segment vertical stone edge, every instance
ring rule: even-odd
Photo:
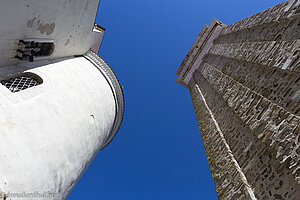
[[[190,85],[190,91],[198,123],[201,133],[202,138],[206,151],[207,157],[210,167],[215,184],[217,193],[220,200],[225,199],[247,199],[256,200],[254,193],[247,180],[232,152],[223,135],[222,131],[208,106],[199,86],[194,82],[196,81],[191,80]]]

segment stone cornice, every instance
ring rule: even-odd
[[[190,81],[192,77],[193,72],[198,68],[202,61],[203,56],[208,52],[211,47],[214,40],[220,33],[221,29],[226,26],[225,24],[214,18],[210,25],[205,25],[204,27],[198,36],[195,42],[180,66],[176,73],[179,77],[178,76],[177,83],[178,83],[187,88],[188,88],[188,84]]]

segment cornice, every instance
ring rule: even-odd
[[[116,115],[113,127],[110,134],[106,141],[104,142],[100,149],[101,150],[105,148],[113,139],[119,130],[123,120],[125,103],[124,99],[124,95],[122,87],[116,75],[110,66],[99,56],[94,52],[91,50],[84,55],[85,59],[86,58],[94,64],[108,81],[113,91],[114,96],[116,104]]]
[[[199,67],[205,54],[207,54],[212,45],[215,38],[219,35],[222,28],[226,26],[225,24],[214,18],[210,25],[205,25],[200,33],[197,38],[195,42],[184,59],[182,63],[176,73],[179,77],[178,76],[177,82],[187,88],[188,88],[189,81],[191,80],[193,72]]]

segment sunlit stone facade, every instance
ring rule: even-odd
[[[269,9],[228,26],[215,19],[209,26],[205,26],[177,72],[179,76],[177,82],[190,90],[204,145],[219,199],[257,199],[261,200],[274,199],[299,200],[300,196],[300,61],[300,1],[287,1]]]

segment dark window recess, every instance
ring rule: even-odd
[[[14,57],[20,60],[25,61],[33,62],[36,57],[50,56],[53,53],[54,49],[54,44],[52,43],[43,42],[27,41],[20,40],[19,43],[20,48],[18,49],[17,50],[17,55]]]
[[[18,92],[22,90],[24,90],[28,88],[33,87],[42,83],[42,79],[36,75],[29,73],[23,73],[25,74],[20,74],[17,76],[16,76],[6,79],[0,81],[2,85],[3,85],[7,88],[13,93]]]

